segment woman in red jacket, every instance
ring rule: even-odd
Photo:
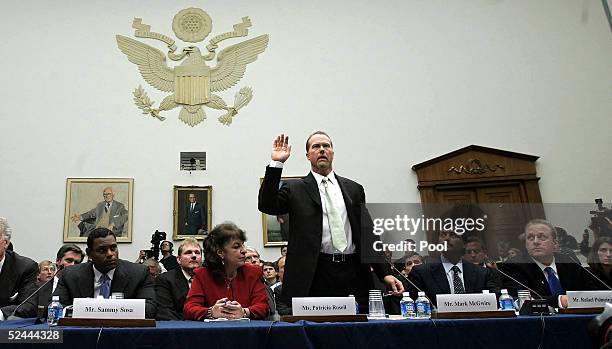
[[[221,318],[234,319],[244,318],[263,319],[268,315],[269,309],[266,291],[262,279],[262,267],[250,264],[245,264],[245,256],[246,250],[244,244],[246,240],[245,232],[229,221],[216,226],[204,241],[204,267],[196,269],[188,295],[184,305],[184,316],[186,320],[197,320]]]

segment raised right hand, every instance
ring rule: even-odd
[[[272,160],[281,162],[283,163],[289,158],[291,150],[291,145],[289,145],[289,137],[282,134],[277,137],[274,141],[272,149],[271,158]]]

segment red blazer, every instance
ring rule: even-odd
[[[209,307],[213,305],[220,299],[225,298],[240,303],[244,308],[248,308],[251,314],[251,318],[258,319],[263,319],[269,314],[269,309],[267,295],[262,279],[262,268],[251,264],[247,264],[239,268],[237,274],[228,287],[224,280],[219,281],[213,278],[213,274],[205,267],[196,269],[191,288],[188,293],[183,310],[185,320],[202,320],[205,316]]]

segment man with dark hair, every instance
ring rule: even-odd
[[[88,235],[86,252],[91,262],[73,266],[64,270],[54,294],[60,296],[60,302],[65,305],[72,305],[74,298],[96,298],[100,295],[108,299],[113,292],[122,292],[126,299],[140,298],[146,300],[145,313],[147,318],[155,318],[156,309],[155,300],[155,293],[153,281],[146,267],[142,265],[119,259],[118,247],[114,233],[106,228],[96,228]]]
[[[368,290],[372,288],[372,278],[370,272],[370,265],[362,262],[362,253],[370,253],[371,245],[368,240],[374,238],[365,226],[369,215],[365,209],[365,192],[361,185],[349,179],[336,175],[332,168],[334,153],[332,141],[325,132],[317,131],[308,137],[306,144],[306,158],[310,161],[311,169],[309,174],[301,179],[288,181],[279,186],[284,162],[290,157],[291,149],[288,139],[285,135],[278,136],[273,143],[271,159],[259,192],[258,203],[259,210],[270,215],[290,214],[290,232],[286,264],[282,292],[282,301],[289,305],[293,297],[316,296],[342,296],[355,295],[364,311],[368,300]],[[391,275],[390,270],[378,264],[372,264],[376,273],[396,293],[403,291],[402,283]]]
[[[469,262],[477,265],[484,266],[487,258],[487,254],[486,249],[481,239],[475,236],[469,236],[465,241],[465,252],[463,258]]]
[[[36,262],[26,257],[21,256],[15,252],[7,250],[8,245],[12,235],[12,231],[6,218],[0,217],[0,322],[9,317],[20,303],[22,302],[33,292],[38,272],[38,266]],[[22,317],[18,312],[16,315]]]
[[[408,276],[409,280],[420,289],[424,291],[431,302],[436,305],[436,294],[453,294],[480,293],[484,290],[488,290],[492,293],[500,293],[500,288],[499,281],[490,269],[484,268],[463,260],[464,248],[462,237],[453,232],[443,231],[439,233],[438,242],[442,244],[446,243],[447,249],[442,252],[439,260],[433,262],[415,266],[410,272]],[[409,288],[412,297],[416,298],[418,290],[411,284]]]
[[[542,297],[546,299],[549,305],[554,307],[567,306],[567,300],[566,291],[592,290],[597,289],[596,283],[590,275],[574,261],[562,254],[555,253],[559,245],[555,228],[550,222],[540,219],[535,219],[528,222],[525,227],[525,244],[527,255],[517,256],[498,266],[500,270],[504,271],[523,284],[534,290],[538,294],[532,294],[533,298],[538,299]],[[504,288],[507,288],[510,294],[517,297],[517,290],[525,288],[509,278],[504,278]]]
[[[201,266],[202,262],[202,248],[197,240],[193,238],[186,238],[181,244],[178,249],[178,255],[176,258],[180,267],[169,271],[158,276],[155,283],[157,310],[157,320],[183,320],[183,307],[188,292],[190,288],[195,269]]]
[[[165,239],[160,245],[160,250],[163,258],[159,261],[164,267],[166,271],[169,271],[179,267],[176,256],[173,255],[173,243]]]
[[[277,267],[274,262],[263,262],[262,265],[263,273],[263,277],[267,286],[269,286],[272,290],[278,285],[276,284],[280,282],[277,277],[278,272]]]
[[[83,251],[77,245],[71,244],[66,244],[61,246],[56,255],[55,269],[61,269],[53,276],[53,282],[48,283],[34,296],[23,305],[17,313],[18,316],[28,318],[37,316],[39,308],[46,308],[51,302],[51,297],[57,286],[63,272],[62,268],[66,268],[76,264],[80,264],[83,258]],[[40,282],[36,284],[36,288],[40,287],[45,282]],[[47,311],[43,311],[44,315],[46,315]]]

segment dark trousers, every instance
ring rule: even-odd
[[[360,313],[367,313],[368,305],[368,288],[361,276],[359,259],[354,255],[347,255],[344,261],[335,262],[331,260],[331,255],[320,253],[317,266],[310,289],[309,296],[314,297],[345,297],[351,295],[355,296],[360,308]]]

